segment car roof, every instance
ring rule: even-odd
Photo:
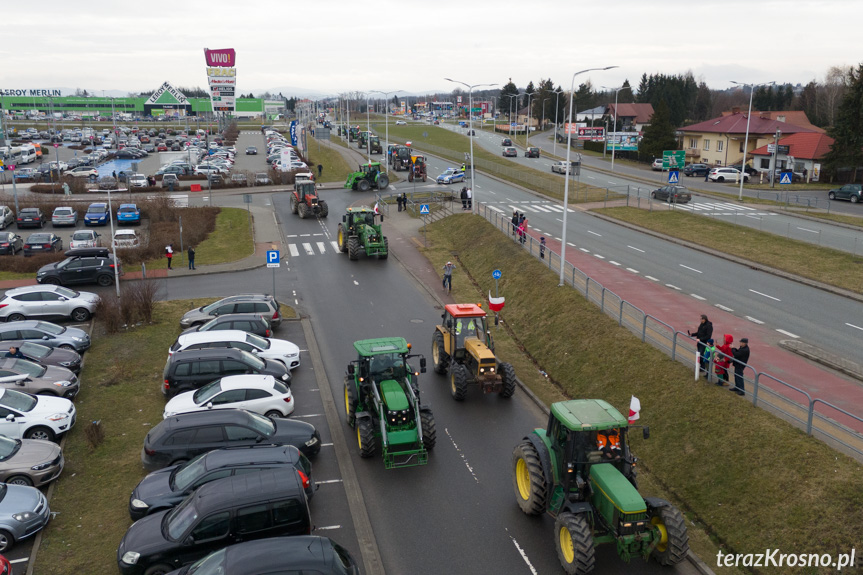
[[[21,293],[42,292],[55,292],[60,286],[45,284],[37,284],[39,285],[25,286],[9,289],[5,291],[5,295],[16,295]]]
[[[297,473],[285,473],[281,470],[263,470],[257,473],[250,473],[224,478],[204,484],[191,495],[195,500],[195,507],[203,517],[213,511],[226,508],[231,508],[241,505],[273,498],[283,499],[292,496],[302,496],[305,500],[305,493]]]
[[[128,203],[124,204],[122,204],[121,203],[120,208],[128,207],[137,208],[136,204],[132,203]],[[140,175],[139,173],[138,175]]]
[[[256,445],[226,447],[208,452],[202,459],[207,469],[219,468],[227,465],[246,464],[281,463],[293,463],[300,459],[300,452],[295,446],[287,445],[256,444]]]
[[[243,350],[228,348],[219,348],[217,349],[186,350],[175,352],[169,359],[169,363],[175,363],[183,361],[193,361],[197,359],[229,358],[234,359],[238,356],[242,356]]]
[[[246,423],[250,418],[250,412],[243,409],[229,408],[231,409],[220,409],[182,413],[165,419],[157,424],[153,429],[155,430],[161,428],[168,430],[191,428],[203,425],[225,423]]]
[[[280,572],[285,569],[295,572],[301,571],[305,573],[329,572],[333,563],[333,542],[330,538],[311,535],[296,535],[284,537],[273,537],[249,541],[227,547],[225,551],[225,562],[226,572],[243,575],[273,570]]]
[[[224,390],[230,390],[254,388],[257,389],[273,389],[275,385],[275,379],[272,375],[250,374],[235,375],[222,377],[220,381],[220,387]]]
[[[87,207],[102,207],[107,208],[107,203],[99,202],[95,202],[97,203],[92,203]]]
[[[219,330],[217,331],[191,332],[186,334],[181,334],[176,341],[184,346],[200,343],[241,341],[245,341],[248,332],[240,330]],[[226,314],[229,315],[240,315],[238,314]]]
[[[98,257],[109,258],[109,252],[108,248],[103,248],[95,247],[93,248],[76,248],[68,250],[63,254],[69,257]]]

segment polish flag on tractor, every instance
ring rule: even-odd
[[[496,313],[502,310],[504,306],[505,302],[505,297],[492,297],[489,290],[489,295],[488,299],[489,305],[490,310]]]

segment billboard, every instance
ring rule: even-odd
[[[576,135],[579,128],[586,127],[586,123],[580,122],[576,123],[564,123],[564,134],[571,134]]]
[[[638,151],[638,132],[612,132],[608,134],[607,143],[608,150],[625,151]]]
[[[207,75],[213,112],[234,112],[236,108],[236,54],[234,49],[218,49],[214,50],[204,49],[207,66]]]
[[[577,140],[598,141],[604,141],[605,137],[605,131],[604,127],[578,127],[577,132]]]

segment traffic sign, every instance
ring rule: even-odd
[[[668,183],[670,184],[674,184],[679,183],[679,171],[677,170],[670,170],[668,173]]]
[[[279,250],[267,250],[266,254],[267,268],[276,268],[280,266],[279,257]]]
[[[500,279],[502,276],[502,274],[500,270],[499,269],[495,269],[492,274],[493,278],[496,279]]]
[[[685,166],[685,150],[667,150],[663,152],[663,169],[679,169]]]
[[[429,206],[428,204],[422,204],[421,206],[420,213],[423,214],[428,214],[430,213]]]
[[[788,171],[785,171],[781,172],[780,180],[780,184],[791,184],[792,182],[792,172]]]
[[[57,148],[61,145],[58,143],[54,143],[53,146],[55,148]]]

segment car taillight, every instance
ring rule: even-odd
[[[52,246],[49,244],[44,244],[43,247],[45,248],[49,248]]]
[[[169,390],[170,386],[169,380],[165,379],[164,382],[163,387],[166,391]]]
[[[271,331],[268,329],[266,329],[265,332],[265,337],[271,337]]]
[[[310,486],[310,481],[308,477],[303,471],[299,470],[297,470],[297,472],[301,479],[302,483],[304,489],[308,489]]]
[[[292,397],[290,396],[286,396],[288,397],[283,398],[283,401],[287,403],[291,403],[292,401]],[[7,304],[0,304],[0,308],[4,307]]]
[[[0,243],[0,247],[7,247],[11,244],[7,243],[2,243],[1,245]]]
[[[279,318],[279,313],[277,309],[273,314],[272,319],[274,319],[274,320]]]
[[[10,304],[7,304],[3,303],[5,304],[0,304],[0,308],[3,308],[8,306]]]
[[[154,456],[156,453],[156,451],[145,447],[144,450],[145,454],[149,456]]]

